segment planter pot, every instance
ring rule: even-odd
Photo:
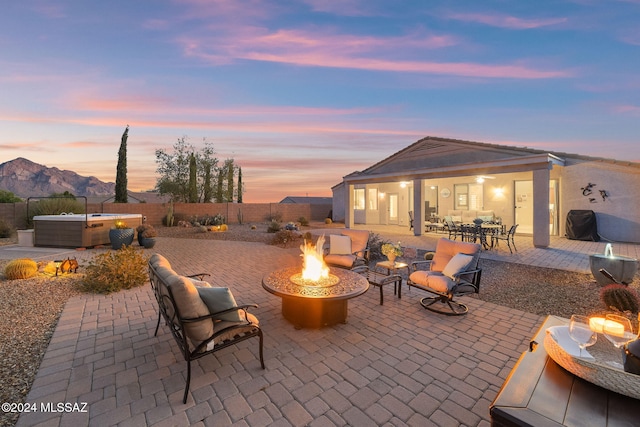
[[[143,246],[146,250],[147,249],[153,248],[156,242],[155,238],[145,238],[143,237],[139,239],[142,247]]]
[[[113,229],[109,230],[109,238],[111,243],[112,249],[117,250],[121,249],[123,245],[131,245],[133,241],[134,237],[134,228],[128,228],[126,229]]]
[[[389,262],[394,263],[396,259],[396,255],[390,254],[391,255],[387,255],[387,257],[389,261]]]

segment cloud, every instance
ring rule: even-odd
[[[620,105],[613,108],[613,112],[617,113],[640,117],[640,106],[636,105]]]
[[[213,65],[227,64],[239,60],[247,60],[278,63],[309,67],[338,68],[388,72],[433,74],[488,78],[541,79],[570,77],[572,73],[567,70],[543,70],[530,67],[522,63],[500,64],[486,64],[470,62],[450,62],[416,59],[411,59],[416,57],[435,56],[428,51],[449,47],[458,43],[454,37],[428,35],[421,31],[415,31],[407,35],[391,37],[363,36],[333,33],[328,31],[292,30],[283,30],[269,31],[259,28],[252,27],[240,29],[230,34],[197,36],[183,36],[177,40],[186,56],[195,57]]]
[[[568,18],[549,18],[527,19],[520,18],[507,15],[493,14],[455,13],[446,15],[446,18],[467,22],[478,23],[500,28],[521,30],[538,28],[558,25],[568,22]]]

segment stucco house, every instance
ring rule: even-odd
[[[533,149],[428,136],[362,171],[354,172],[344,177],[342,182],[333,187],[333,220],[345,222],[346,228],[357,224],[382,224],[410,227],[410,212],[414,219],[414,235],[422,235],[430,222],[441,221],[444,216],[462,216],[467,218],[490,215],[507,225],[519,224],[518,234],[532,234],[535,247],[548,247],[551,235],[565,236],[567,231],[567,215],[577,211],[594,211],[599,238],[606,241],[640,243],[640,163]]]

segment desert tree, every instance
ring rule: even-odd
[[[217,168],[218,160],[214,157],[215,152],[212,143],[204,140],[203,148],[197,151],[195,147],[187,142],[186,137],[181,137],[173,147],[173,152],[168,152],[160,149],[156,151],[157,172],[160,176],[157,181],[156,188],[160,194],[170,195],[173,202],[189,202],[193,203],[210,201],[212,196],[214,183],[212,181],[212,177]],[[193,190],[193,184],[195,184],[195,197]],[[191,175],[195,170],[195,178]],[[192,165],[195,160],[195,169]]]

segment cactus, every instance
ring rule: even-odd
[[[21,279],[26,279],[34,276],[38,272],[38,268],[37,264],[34,260],[26,258],[21,258],[12,260],[6,265],[5,270],[5,275],[8,280]]]
[[[640,304],[636,293],[626,285],[618,284],[611,284],[602,288],[600,292],[600,297],[607,309],[615,309],[622,312],[630,311],[632,313],[637,314],[640,308]]]

